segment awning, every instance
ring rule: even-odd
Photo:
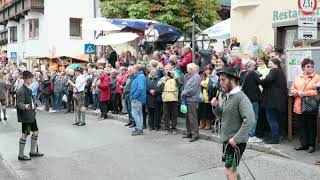
[[[252,8],[260,5],[262,3],[259,1],[253,0],[249,2],[238,3],[236,2],[232,4],[232,7],[231,5],[232,10],[237,10],[243,8]]]
[[[207,34],[208,35],[210,39],[214,39],[223,40],[230,39],[231,20],[230,18],[217,24],[203,31],[203,34]]]

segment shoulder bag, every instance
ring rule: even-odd
[[[315,95],[317,96],[308,96],[302,97],[302,113],[307,114],[316,114],[318,113],[319,99],[319,94]],[[305,90],[307,86],[311,81],[312,81],[313,77],[305,86],[303,90]]]

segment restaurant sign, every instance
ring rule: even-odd
[[[273,22],[279,22],[284,21],[295,20],[300,16],[304,14],[299,10],[298,9],[296,10],[291,10],[277,11],[273,11]],[[320,7],[318,7],[314,14],[316,15],[314,16],[320,17]]]

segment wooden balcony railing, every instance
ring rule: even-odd
[[[8,21],[9,20],[13,20],[17,21],[21,18],[22,18],[26,15],[28,11],[33,11],[42,12],[43,14],[44,8],[44,0],[14,0],[16,1],[12,1],[10,4],[3,6],[5,7],[0,8],[0,25],[6,24]]]

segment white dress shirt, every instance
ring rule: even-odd
[[[75,88],[74,92],[83,92],[85,88],[86,84],[86,80],[87,78],[83,75],[82,74],[80,75],[76,78],[75,85],[76,88]]]
[[[146,30],[145,31],[145,37],[147,42],[154,42],[158,39],[159,35],[158,31],[155,29],[148,29]]]

